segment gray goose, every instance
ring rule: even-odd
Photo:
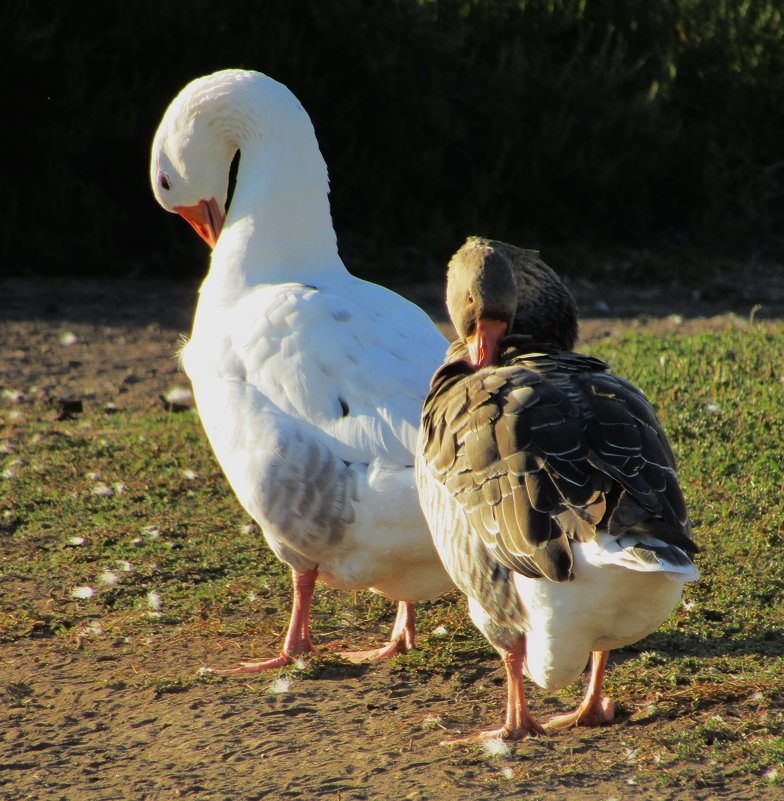
[[[633,384],[612,374],[605,362],[572,351],[577,335],[577,307],[565,286],[535,253],[492,240],[472,238],[453,256],[448,269],[447,306],[458,336],[433,379],[424,407],[416,465],[420,500],[441,559],[457,587],[467,595],[472,620],[501,655],[506,668],[508,688],[506,719],[502,727],[448,743],[500,737],[515,740],[577,725],[598,725],[612,721],[615,706],[601,691],[609,650],[631,644],[657,628],[680,600],[684,583],[700,577],[691,555],[697,551],[668,440],[648,400]],[[541,725],[529,712],[524,695],[523,673],[547,691],[564,687],[580,676],[590,657],[592,666],[587,692],[577,709]]]

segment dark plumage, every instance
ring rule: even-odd
[[[447,305],[458,335],[457,345],[471,333],[468,329],[481,317],[489,317],[510,323],[508,333],[526,334],[536,338],[538,342],[566,351],[572,350],[577,340],[578,330],[577,304],[571,294],[555,273],[540,257],[537,251],[523,249],[500,241],[471,236],[450,260],[447,279]],[[473,303],[466,303],[468,293],[473,299]]]
[[[622,604],[639,604],[633,615],[640,618],[620,640],[631,642],[661,624],[680,595],[680,585],[667,577],[673,573],[681,582],[697,575],[688,554],[696,551],[670,444],[648,400],[633,384],[612,374],[603,361],[571,351],[577,335],[577,304],[555,274],[533,253],[503,243],[473,238],[456,253],[449,265],[447,303],[459,336],[433,380],[423,413],[418,470],[420,495],[438,550],[455,583],[473,600],[472,616],[507,662],[537,625],[533,608],[539,608],[543,621],[555,607],[568,616],[568,604],[581,604],[581,588],[556,589],[583,582],[589,594],[593,582],[611,578],[605,563],[627,568],[616,593]],[[517,737],[542,731],[521,703],[507,714],[525,721],[488,734]],[[599,609],[594,617],[598,628],[587,649],[604,651],[619,623]],[[597,690],[575,717],[552,727],[586,721],[605,722],[608,713]],[[548,668],[534,678],[545,687],[562,681],[547,677],[557,672],[558,648],[548,644]],[[548,638],[570,636],[568,620],[544,624]],[[664,588],[643,589],[641,576],[660,576]],[[487,320],[502,324],[486,343],[482,341]],[[529,646],[525,661],[531,673],[534,660]],[[599,657],[598,687],[606,654]],[[522,691],[521,675],[509,677]]]

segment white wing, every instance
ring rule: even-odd
[[[380,459],[402,465],[412,465],[422,405],[433,373],[442,360],[447,344],[423,310],[377,285],[353,279],[335,291],[292,284],[269,286],[253,290],[233,309],[228,346],[233,357],[223,359],[223,377],[244,381],[260,390],[276,407],[308,429],[341,458],[350,462]]]
[[[209,306],[207,315],[198,314],[193,337],[183,351],[183,363],[192,381],[200,416],[218,459],[241,503],[261,524],[269,543],[278,556],[299,570],[318,565],[321,575],[332,573],[330,583],[336,586],[380,586],[384,570],[401,574],[407,560],[419,566],[410,568],[418,597],[430,597],[449,588],[417,505],[412,466],[422,404],[434,369],[440,364],[447,344],[423,310],[383,288],[351,278],[334,290],[294,284],[258,286],[224,312]]]

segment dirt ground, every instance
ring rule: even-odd
[[[441,730],[427,725],[427,717],[440,716],[453,732],[455,723],[471,731],[498,719],[505,692],[499,661],[488,659],[466,675],[437,677],[396,672],[389,664],[340,667],[312,679],[296,679],[287,693],[252,693],[242,678],[195,685],[182,692],[162,692],[156,687],[138,688],[139,673],[181,674],[215,661],[216,643],[172,638],[130,650],[123,642],[93,641],[79,649],[58,638],[41,638],[1,645],[0,692],[27,685],[35,701],[20,712],[9,707],[0,725],[0,796],[6,800],[213,799],[466,799],[629,799],[641,795],[626,779],[613,754],[630,720],[599,730],[581,730],[518,745],[512,757],[491,758],[469,749],[450,750],[438,745]],[[47,396],[78,396],[88,403],[143,409],[159,406],[161,394],[188,383],[173,357],[180,337],[189,330],[197,287],[162,283],[50,283],[16,281],[0,283],[0,390],[20,388]],[[758,296],[734,285],[707,293],[663,288],[640,290],[584,285],[573,286],[583,312],[583,342],[633,329],[652,329],[662,334],[744,324],[754,303],[765,301],[761,316],[784,315],[784,287],[778,284]],[[663,791],[655,798],[728,799],[761,798],[750,789],[705,787]],[[438,287],[423,287],[409,294],[442,317]],[[561,778],[557,773],[559,756],[580,754],[585,769]],[[563,709],[559,701],[533,692],[532,703],[543,718]],[[534,760],[538,768],[536,781],[527,777]]]

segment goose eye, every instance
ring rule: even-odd
[[[169,179],[166,174],[161,174],[159,178],[159,184],[161,188],[168,191],[171,187]]]
[[[469,292],[468,291],[466,298],[467,296],[467,301],[470,305],[471,304],[474,302],[474,299],[471,293]]]

